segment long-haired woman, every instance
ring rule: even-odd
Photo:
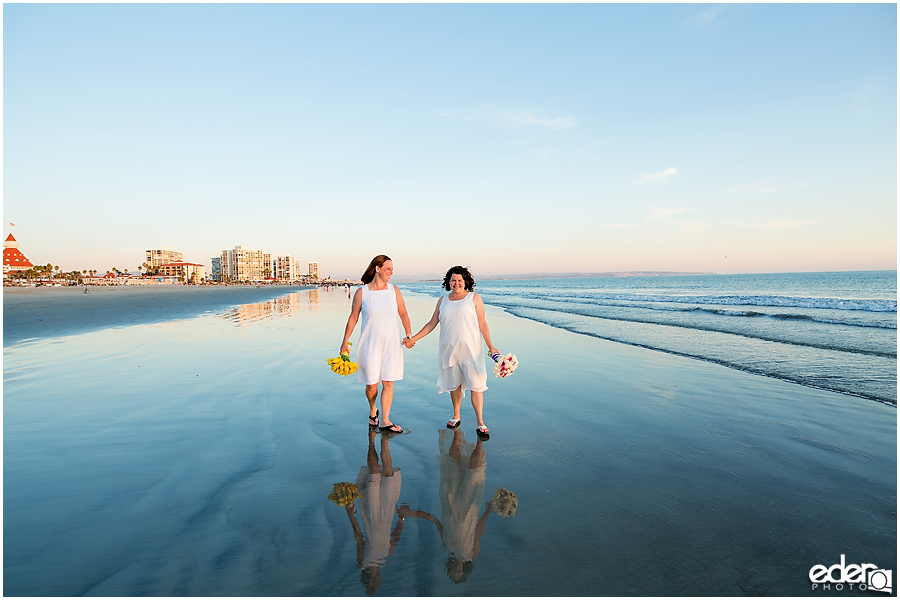
[[[412,331],[406,307],[400,291],[389,282],[393,272],[392,260],[386,255],[375,256],[361,277],[363,283],[354,294],[351,309],[340,350],[341,354],[349,352],[349,339],[358,321],[362,317],[361,329],[355,355],[358,366],[358,381],[365,384],[365,393],[369,406],[369,427],[378,427],[382,431],[400,433],[403,429],[391,421],[390,414],[393,397],[393,382],[403,378],[403,355],[398,316],[408,337]],[[381,412],[376,407],[379,381],[381,385]]]

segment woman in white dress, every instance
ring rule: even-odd
[[[393,382],[403,378],[403,360],[398,315],[408,338],[411,327],[406,307],[399,289],[389,283],[393,271],[392,260],[385,255],[377,255],[371,262],[361,278],[363,283],[353,296],[351,309],[340,350],[342,354],[349,352],[349,339],[358,321],[362,317],[360,336],[357,344],[355,357],[358,364],[358,381],[365,384],[365,393],[369,406],[369,427],[378,427],[382,431],[401,433],[403,428],[391,422],[390,414],[393,397]],[[379,382],[381,382],[381,413],[376,408]]]
[[[492,345],[489,329],[484,314],[484,304],[479,295],[473,291],[476,283],[467,268],[460,266],[454,266],[448,270],[442,284],[449,294],[439,299],[432,318],[416,335],[403,341],[406,346],[411,349],[416,342],[429,334],[437,325],[441,325],[439,344],[439,375],[437,383],[441,393],[449,390],[453,409],[453,416],[447,423],[447,428],[454,429],[460,426],[460,404],[466,389],[470,390],[472,404],[477,421],[477,434],[485,438],[489,437],[489,430],[483,420],[483,392],[487,390],[487,371],[485,365],[485,354],[481,342],[482,338],[492,354],[499,351]]]
[[[466,442],[464,434],[457,429],[451,433],[445,429],[439,432],[439,446],[441,519],[421,510],[413,510],[405,503],[397,509],[402,522],[408,517],[423,518],[435,524],[445,547],[451,552],[445,567],[448,575],[454,583],[462,583],[471,572],[481,550],[481,541],[489,516],[493,511],[493,504],[488,503],[483,513],[479,516],[484,496],[486,480],[486,467],[485,452],[482,446],[483,438],[479,438],[475,444]]]

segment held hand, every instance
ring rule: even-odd
[[[403,339],[402,343],[406,348],[411,349],[415,346],[415,342],[410,338],[408,337]]]
[[[343,343],[340,349],[339,355],[345,354],[349,355],[349,344],[347,343]]]
[[[491,345],[490,347],[489,345],[489,350],[491,354],[499,354],[499,352],[496,348]]]

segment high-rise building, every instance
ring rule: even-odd
[[[299,279],[302,274],[300,268],[300,262],[289,255],[285,256],[277,256],[273,263],[274,271],[274,277],[279,280],[292,281]]]
[[[222,281],[222,260],[221,255],[217,257],[211,257],[211,268],[210,279],[214,281]]]
[[[309,265],[309,269],[308,273],[311,278],[320,279],[321,277],[321,264],[317,262],[310,262]]]
[[[234,282],[249,281],[258,281],[272,276],[272,265],[271,254],[237,245],[233,250],[223,250],[221,254],[221,270],[223,279]]]
[[[154,269],[168,263],[183,261],[183,255],[181,252],[173,251],[168,247],[163,246],[159,248],[145,251],[146,261],[147,264],[150,269]]]

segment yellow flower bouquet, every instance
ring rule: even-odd
[[[332,371],[338,374],[346,376],[355,373],[358,368],[358,365],[350,360],[349,353],[342,353],[336,358],[331,358],[327,359],[327,363],[329,364]]]
[[[328,499],[334,502],[339,506],[344,506],[344,507],[353,505],[355,499],[360,497],[357,486],[348,482],[342,482],[333,484],[333,492],[328,497]]]

